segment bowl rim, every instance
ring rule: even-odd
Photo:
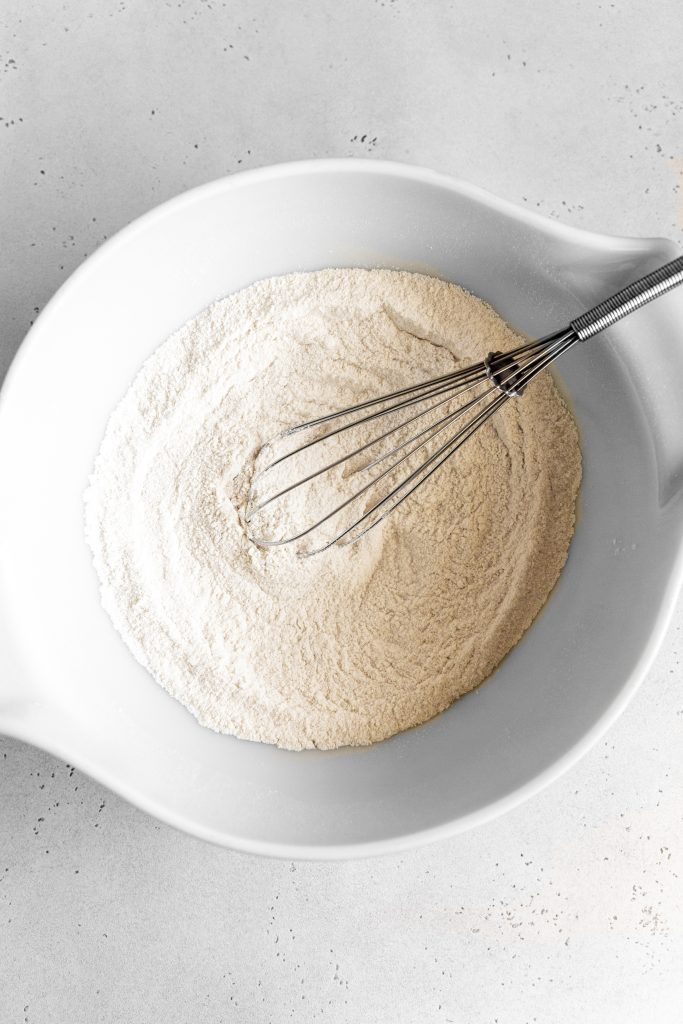
[[[626,707],[651,666],[670,623],[683,581],[683,544],[679,547],[659,602],[655,624],[636,664],[616,698],[574,746],[531,780],[505,796],[461,818],[426,829],[376,840],[316,846],[248,839],[200,825],[116,777],[89,757],[71,753],[51,729],[44,712],[53,710],[52,704],[33,699],[26,671],[19,672],[20,679],[9,682],[6,673],[0,674],[0,733],[30,743],[68,761],[139,808],[179,830],[232,850],[277,858],[322,861],[344,860],[400,852],[444,839],[489,822],[535,795],[571,768],[601,738]],[[139,233],[175,212],[216,195],[261,182],[314,174],[366,174],[393,177],[436,187],[464,196],[544,233],[597,252],[648,254],[667,246],[678,252],[673,243],[660,237],[642,238],[606,235],[562,223],[496,195],[478,186],[419,165],[393,161],[349,157],[297,160],[241,171],[184,191],[147,211],[115,233],[73,271],[45,306],[19,346],[0,388],[0,428],[5,399],[29,350],[36,344],[58,305],[82,276]]]

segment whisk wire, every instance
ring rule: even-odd
[[[457,390],[459,396],[471,390],[487,378],[492,379],[486,362],[485,362],[371,399],[295,426],[282,432],[265,444],[262,451],[296,434],[394,399],[401,396],[410,395],[408,399],[344,424],[289,451],[271,461],[266,468],[257,474],[252,481],[252,493],[259,480],[278,465],[305,451],[346,431],[421,402],[426,399]],[[285,487],[254,507],[250,505],[245,518],[248,523],[255,514],[277,499],[366,450],[401,429],[451,400],[447,398],[423,411],[325,466]],[[508,361],[521,353],[533,353],[543,350],[555,334],[512,350],[502,356]],[[511,378],[519,367],[510,367]]]
[[[358,540],[381,522],[397,508],[449,458],[453,455],[466,440],[502,405],[508,400],[508,395],[499,395],[488,407],[480,412],[477,417],[442,446],[431,456],[371,508],[356,520],[351,526],[337,534],[330,542],[305,553],[309,555],[317,554],[342,541],[355,529],[392,498],[415,480],[413,486],[377,518],[370,523],[347,544]],[[436,464],[420,479],[416,479],[437,459]],[[437,458],[443,454],[442,458]]]
[[[297,487],[309,482],[313,479],[355,457],[412,423],[453,400],[453,395],[427,408],[349,452],[277,492],[256,506],[249,509],[246,518],[247,524],[256,513]],[[263,471],[255,476],[252,485],[278,465],[291,458],[353,427],[357,427],[410,405],[423,401],[427,397],[434,397],[454,390],[453,386],[428,392],[410,402],[397,404],[379,412],[358,419],[296,448],[271,462]],[[471,390],[484,380],[486,374],[482,374],[476,382],[467,386],[458,388],[459,396]],[[399,449],[395,448],[364,468],[370,468]],[[285,439],[290,433],[284,433],[273,440]],[[470,406],[464,406],[461,411],[465,411]],[[341,414],[335,416],[348,414],[346,410]]]
[[[336,428],[295,448],[272,461],[263,472],[267,472],[286,460],[311,448],[320,443],[373,420],[416,404],[428,398],[466,387],[470,379],[475,382],[470,386],[475,386],[486,375],[477,370],[477,380],[468,370],[468,379],[461,381],[459,373],[428,381],[421,385],[417,385],[417,389],[431,385],[438,385],[417,395],[414,394],[415,388],[408,388],[361,403],[285,430],[264,445],[264,449],[308,429],[311,429],[361,410],[393,399],[398,396],[411,392],[411,397],[380,410],[366,415]],[[393,430],[375,440],[381,440]],[[350,454],[343,458],[351,458]]]
[[[415,447],[346,499],[321,518],[299,533],[276,541],[257,541],[265,546],[280,546],[300,539],[316,530],[361,497],[385,478],[425,445],[445,429],[448,424],[465,410],[458,410],[442,419],[447,421],[425,441]],[[360,517],[349,529],[338,534],[327,544],[306,553],[310,555],[325,550],[342,539],[350,531],[366,519],[379,507],[391,498],[395,493],[412,480],[415,475],[429,463],[431,459],[420,467],[400,484],[383,499]],[[388,458],[422,435],[417,435],[383,456],[382,459]],[[292,489],[307,481],[305,479],[292,485]],[[431,457],[436,457],[453,439]],[[373,469],[377,463],[372,463],[364,469]],[[432,431],[434,425],[422,432]],[[319,475],[326,470],[323,470],[311,476]],[[337,460],[342,463],[348,459]],[[481,397],[476,402],[482,401]]]
[[[253,479],[246,519],[247,523],[268,506],[318,477],[348,462],[419,420],[486,383],[491,385],[482,393],[477,395],[360,468],[359,472],[370,471],[399,453],[404,453],[378,474],[304,529],[277,539],[252,536],[253,541],[262,547],[276,547],[302,540],[351,506],[444,432],[447,427],[494,395],[493,400],[377,501],[324,543],[304,553],[311,556],[336,544],[354,542],[383,520],[401,504],[471,437],[480,426],[511,397],[519,393],[534,376],[558,355],[577,340],[572,331],[565,331],[519,347],[507,353],[493,353],[482,363],[390,393],[307,422],[284,432],[271,442],[270,446],[295,434],[379,405],[384,407],[356,418],[301,445],[275,459]],[[274,493],[257,504],[253,503],[257,484],[278,465],[331,438],[395,412],[402,411],[433,398],[440,399],[396,425]]]

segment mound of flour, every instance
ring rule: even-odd
[[[217,302],[174,334],[146,361],[109,422],[85,497],[86,533],[101,586],[102,603],[136,659],[204,725],[218,731],[294,749],[367,744],[427,720],[487,678],[541,610],[563,567],[573,531],[581,467],[577,429],[549,374],[543,375],[514,400],[393,516],[359,543],[301,560],[289,548],[262,550],[248,541],[243,510],[258,450],[277,431],[365,397],[451,371],[455,366],[519,344],[519,338],[488,305],[455,286],[427,276],[384,270],[342,269],[265,280]]]

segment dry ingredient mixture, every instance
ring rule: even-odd
[[[262,550],[248,541],[243,508],[261,444],[281,429],[367,397],[450,371],[458,365],[519,344],[519,338],[488,305],[454,285],[423,275],[387,270],[338,269],[268,279],[217,302],[174,334],[147,360],[109,422],[86,495],[86,533],[100,581],[102,603],[137,660],[204,725],[218,731],[294,749],[369,744],[426,721],[487,678],[537,616],[560,574],[574,529],[581,460],[576,425],[549,374],[542,374],[519,400],[512,401],[396,513],[359,543],[302,560],[289,548]]]

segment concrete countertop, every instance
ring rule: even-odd
[[[233,854],[182,835],[144,815],[61,761],[13,740],[0,738],[0,1021],[15,1024],[54,1022],[263,1022],[300,1021],[489,1024],[611,1024],[679,1024],[683,1010],[683,610],[680,606],[655,665],[626,714],[580,765],[531,802],[475,832],[405,855],[347,864],[283,863]],[[683,16],[677,0],[601,3],[405,0],[332,2],[69,0],[60,3],[7,1],[0,16],[0,215],[3,242],[1,376],[34,317],[69,273],[107,237],[145,210],[188,187],[245,168],[301,157],[349,156],[390,158],[433,166],[569,223],[616,234],[665,235],[683,244],[681,45]]]

